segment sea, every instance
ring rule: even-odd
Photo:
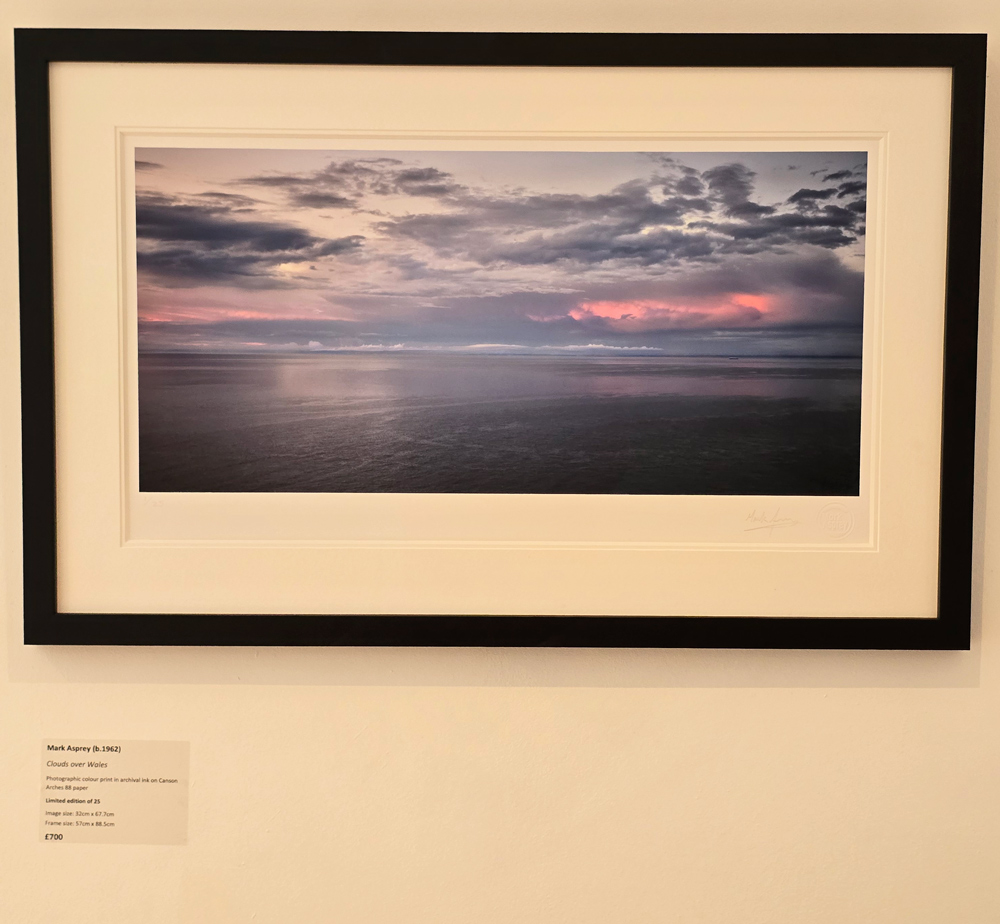
[[[323,492],[779,495],[857,496],[859,487],[861,415],[861,359],[852,358],[749,358],[729,357],[486,355],[424,351],[248,354],[146,353],[139,356],[139,490],[153,492]]]

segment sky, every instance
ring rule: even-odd
[[[136,150],[136,221],[140,350],[213,352],[443,350],[470,353],[568,355],[861,355],[867,159],[864,152],[761,152],[747,153],[239,150],[215,148],[145,148]]]

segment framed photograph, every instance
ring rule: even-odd
[[[25,643],[34,644],[967,648],[970,632],[975,395],[986,39],[979,35],[410,34],[21,29],[15,33],[20,254]]]

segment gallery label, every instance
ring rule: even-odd
[[[40,840],[53,845],[75,843],[154,844],[165,845],[185,844],[187,840],[189,771],[189,742],[174,741],[84,740],[51,739],[41,742]]]

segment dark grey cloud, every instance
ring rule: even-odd
[[[140,270],[152,273],[160,277],[182,280],[195,284],[217,281],[231,281],[233,277],[251,277],[262,282],[267,278],[263,271],[267,266],[282,262],[281,258],[269,260],[258,254],[242,254],[223,251],[208,251],[191,248],[173,247],[139,252],[137,256],[137,264]]]
[[[434,197],[449,196],[460,194],[465,188],[459,184],[455,183],[451,174],[432,167],[423,168],[409,168],[397,171],[391,174],[391,179],[398,191],[404,194],[414,196]]]
[[[250,221],[230,218],[228,207],[217,205],[191,205],[163,196],[145,196],[137,198],[136,215],[137,238],[160,241],[182,241],[222,246],[245,245],[259,252],[284,252],[307,249],[317,243],[317,239],[304,230],[293,225],[270,221]]]
[[[311,185],[313,181],[308,178],[298,175],[280,174],[262,175],[241,178],[235,182],[240,185],[260,186],[267,188],[289,188],[293,189]]]
[[[361,247],[365,239],[362,235],[352,235],[334,239],[329,239],[315,246],[310,254],[310,258],[315,258],[348,253]]]
[[[682,194],[690,196],[700,196],[705,192],[705,187],[701,180],[692,175],[687,175],[678,180],[674,186],[675,191]]]
[[[137,171],[144,170],[152,170],[163,169],[164,165],[155,162],[137,159],[135,162],[135,168]]]
[[[279,264],[345,253],[360,248],[364,239],[359,234],[333,240],[319,238],[301,228],[286,222],[245,219],[241,208],[232,208],[232,196],[212,193],[206,201],[192,201],[164,195],[150,194],[137,196],[136,211],[137,261],[139,268],[182,284],[202,284],[209,281],[227,280],[240,284],[286,286],[286,280],[271,277],[269,271]]]
[[[817,189],[802,188],[788,197],[787,201],[792,204],[803,202],[813,202],[830,198],[835,195],[837,191],[835,188]]]
[[[853,195],[862,195],[866,192],[867,184],[863,181],[852,181],[844,183],[837,187],[837,197],[842,198]]]
[[[712,168],[702,174],[711,191],[721,203],[726,214],[738,218],[753,218],[773,213],[776,209],[752,201],[751,197],[754,191],[753,180],[756,174],[743,164],[733,163]]]
[[[863,210],[867,185],[864,180],[852,180],[833,187],[827,187],[820,189],[802,188],[790,196],[787,201],[802,208],[808,208],[814,206],[819,202],[833,198],[840,199],[855,197],[861,197],[856,201],[851,203],[854,211],[859,211],[856,204],[860,202]],[[835,174],[831,174],[823,179],[837,179],[845,175],[850,176],[852,171],[840,171]]]
[[[718,242],[715,252],[724,253],[745,250],[749,241],[753,244],[751,252],[759,252],[764,249],[802,245],[811,245],[835,249],[855,243],[863,233],[865,205],[864,200],[842,206],[828,203],[820,205],[821,201],[832,196],[835,190],[830,190],[829,197],[824,190],[803,189],[789,197],[795,207],[794,211],[775,212],[737,222],[704,221],[694,222],[692,226],[722,235],[725,239]]]
[[[295,192],[290,197],[292,204],[302,207],[319,209],[332,208],[348,208],[356,206],[357,201],[350,198],[332,193],[310,191],[306,192]]]

